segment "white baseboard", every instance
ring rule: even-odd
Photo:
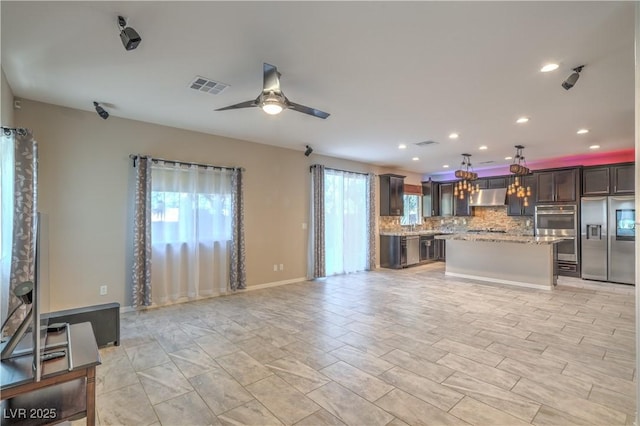
[[[238,290],[238,292],[245,292],[262,289],[274,287],[301,282],[308,281],[306,277],[297,278],[286,280],[267,283],[260,284],[252,286],[248,286],[247,288],[242,290]]]
[[[447,276],[470,279],[486,282],[499,284],[503,284],[516,286],[543,290],[550,291],[553,289],[552,286],[539,285],[530,283],[508,280],[473,275],[450,272],[445,272],[446,277]]]
[[[130,312],[134,312],[140,309],[153,309],[162,307],[166,306],[170,306],[174,304],[184,303],[195,300],[199,300],[216,297],[232,295],[236,293],[240,293],[274,287],[307,281],[306,276],[301,278],[295,278],[287,280],[272,282],[249,286],[245,289],[237,290],[236,292],[232,292],[215,296],[205,297],[196,299],[188,300],[177,301],[173,303],[162,305],[152,305],[147,307],[135,308],[131,306],[125,306],[120,308],[120,312],[121,314]]]

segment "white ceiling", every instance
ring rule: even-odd
[[[423,173],[439,173],[446,162],[456,169],[464,152],[468,152],[477,171],[485,160],[507,165],[503,157],[514,154],[516,144],[523,144],[528,162],[588,153],[590,144],[601,144],[601,153],[634,147],[634,2],[145,2],[1,2],[2,66],[15,96],[91,111],[95,99],[116,116],[301,150],[309,143],[317,153]],[[282,74],[281,87],[291,101],[332,113],[326,121],[289,110],[272,117],[255,108],[217,112],[213,109],[256,98],[262,89],[262,62],[274,64]],[[116,15],[123,14],[143,38],[138,49],[126,52],[119,40]],[[221,95],[198,93],[187,86],[197,74],[231,85]],[[586,65],[575,87],[567,92],[560,85],[575,66]],[[547,62],[559,62],[559,70],[546,74],[538,71]],[[414,143],[432,139],[439,144],[420,148]],[[525,125],[514,124],[517,117],[524,115],[532,119]],[[591,129],[588,135],[575,135],[582,126]],[[459,140],[447,139],[452,131],[460,132]],[[408,144],[408,150],[398,150],[398,143]]]

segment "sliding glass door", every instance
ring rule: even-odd
[[[367,175],[330,169],[325,169],[324,189],[325,223],[326,276],[367,270],[368,249],[367,210],[367,183],[368,179]]]

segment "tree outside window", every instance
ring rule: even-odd
[[[418,195],[409,195],[405,194],[403,197],[404,201],[404,213],[401,219],[401,225],[418,225],[422,223],[422,197]]]

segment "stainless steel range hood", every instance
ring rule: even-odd
[[[470,206],[504,206],[506,203],[506,196],[507,188],[497,188],[495,189],[482,189],[475,193],[470,196]]]

